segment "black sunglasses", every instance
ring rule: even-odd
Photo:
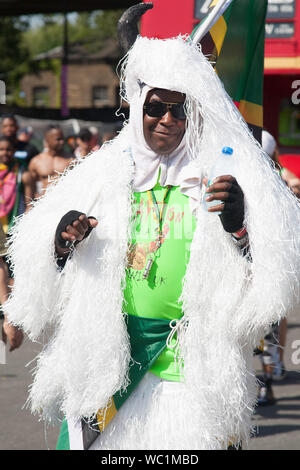
[[[143,106],[143,108],[146,114],[151,117],[163,117],[169,110],[173,116],[177,119],[183,120],[186,119],[186,115],[184,107],[184,103],[174,103],[157,101],[153,101],[148,103]]]

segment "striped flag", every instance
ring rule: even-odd
[[[268,0],[234,0],[201,41],[202,50],[214,65],[218,74],[224,85],[227,92],[231,97],[240,111],[256,139],[261,143],[261,133],[263,125],[263,89],[265,21]],[[219,0],[212,0],[208,13],[216,6]],[[199,25],[192,31],[191,38],[195,35]]]

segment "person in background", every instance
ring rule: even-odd
[[[283,169],[282,167],[281,174],[282,178],[286,183],[294,194],[295,194],[297,198],[300,198],[300,178],[296,175],[290,170],[284,167]]]
[[[289,169],[281,166],[279,158],[280,153],[278,145],[274,137],[267,131],[263,129],[262,138],[262,146],[275,163],[276,166],[279,170],[281,176],[293,193],[300,199],[300,178],[296,175]]]
[[[66,140],[66,143],[69,148],[71,153],[73,154],[75,151],[77,147],[76,140],[76,135],[74,134],[72,134],[68,136]]]
[[[262,132],[262,147],[264,151],[268,154],[275,164],[277,168],[277,169],[281,170],[279,159],[279,154],[280,154],[278,145],[274,137],[267,130],[263,129]]]
[[[92,134],[88,128],[82,128],[78,134],[77,137],[76,142],[78,146],[75,151],[74,153],[77,158],[83,158],[92,152],[94,144],[94,139]]]
[[[107,131],[103,133],[101,141],[103,145],[104,143],[113,139],[117,136],[117,132],[114,130],[110,131]]]
[[[92,147],[92,151],[94,151],[99,150],[100,146],[99,141],[99,134],[98,130],[95,126],[91,126],[90,128],[89,126],[89,131],[91,132],[92,136],[92,141],[91,143]]]
[[[74,158],[72,154],[64,152],[64,136],[60,126],[50,126],[45,134],[45,147],[43,152],[34,157],[30,162],[29,167],[30,174],[34,184],[34,196],[39,197],[43,194],[51,180],[53,178],[64,172],[66,168],[70,165]]]
[[[19,126],[17,120],[15,116],[11,114],[6,115],[2,116],[1,132],[3,136],[11,138],[13,140],[15,148],[15,157],[21,161],[23,161],[28,165],[30,161],[33,157],[39,153],[38,149],[34,145],[27,141],[19,140],[17,134],[18,134]]]
[[[4,260],[4,258],[7,252],[6,241],[6,237],[2,227],[0,223],[0,304],[3,305],[7,299],[9,294],[8,279],[8,273],[7,266]],[[23,333],[21,329],[10,323],[9,322],[4,311],[4,320],[2,326],[2,339],[5,343],[9,342],[10,348],[10,352],[20,347],[23,341]]]
[[[287,318],[285,317],[277,324],[272,325],[268,334],[264,337],[262,349],[260,355],[264,375],[262,384],[259,390],[258,399],[258,406],[271,405],[275,403],[275,399],[272,384],[273,380],[277,381],[282,379],[286,376],[286,372],[283,360],[284,358],[284,347],[286,342]],[[282,174],[282,169],[280,165],[279,156],[280,154],[278,145],[274,137],[267,131],[263,128],[262,135],[262,148],[270,157],[273,161],[280,174]]]
[[[16,148],[14,138],[2,136],[0,139],[0,186],[1,190],[0,211],[0,220],[6,235],[14,222],[14,217],[18,216],[29,209],[34,193],[34,188],[33,181],[24,161],[20,161],[14,158]]]
[[[23,128],[18,131],[17,136],[18,140],[24,142],[29,143],[33,135],[33,128],[30,126]]]
[[[7,298],[9,291],[13,284],[13,274],[10,262],[6,255],[6,242],[9,230],[12,228],[16,216],[20,216],[24,212],[29,210],[33,195],[33,183],[29,172],[26,168],[24,161],[18,161],[14,159],[15,147],[15,140],[9,137],[2,136],[0,139],[0,238],[0,304],[3,305]],[[2,337],[5,343],[8,339],[10,346],[10,352],[20,346],[23,340],[23,334],[21,330],[8,322],[5,313],[2,329]]]
[[[280,152],[279,147],[274,137],[264,129],[262,136],[263,145],[262,146],[279,168],[280,175],[290,189],[295,195],[296,197],[300,198],[300,179],[290,170],[281,166],[279,159]],[[284,348],[286,343],[287,325],[287,318],[283,318],[280,323],[277,336],[278,340],[278,345],[274,362],[273,374],[272,375],[273,380],[278,381],[282,380],[286,377],[286,372],[284,364]]]

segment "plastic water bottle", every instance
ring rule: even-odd
[[[206,211],[209,208],[217,205],[223,203],[223,201],[217,200],[210,201],[206,201],[206,198],[213,193],[208,193],[204,190],[213,184],[215,178],[219,176],[233,174],[234,171],[233,150],[231,147],[224,147],[221,154],[215,161],[211,168],[208,181],[207,186],[203,188],[203,195],[202,199],[203,207]],[[219,214],[222,212],[214,213],[215,214]]]

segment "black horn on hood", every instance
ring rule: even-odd
[[[153,8],[153,3],[140,3],[131,7],[125,11],[119,20],[117,28],[120,47],[121,47],[124,54],[129,50],[134,43],[139,32],[138,31],[137,24],[142,15],[148,10]]]

